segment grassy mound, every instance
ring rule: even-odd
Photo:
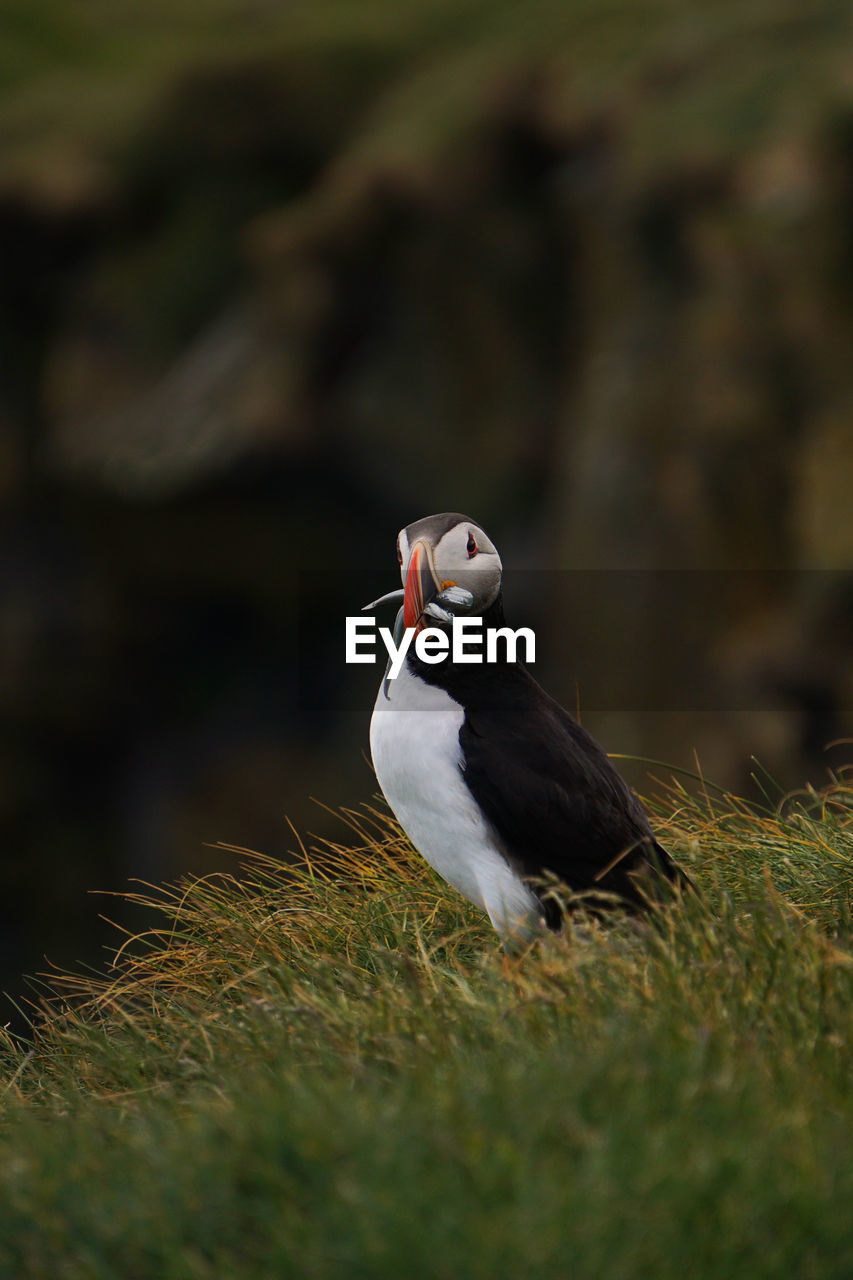
[[[577,919],[571,932],[507,961],[487,925],[421,863],[391,822],[376,810],[350,816],[347,842],[308,850],[296,868],[247,852],[244,877],[221,876],[143,894],[161,913],[160,927],[123,947],[109,980],[68,980],[29,1045],[6,1044],[0,1148],[0,1264],[3,1276],[100,1277],[438,1276],[755,1277],[842,1277],[853,1273],[853,1082],[853,948],[851,941],[853,788],[842,781],[758,815],[729,796],[710,801],[672,787],[658,803],[657,828],[700,885],[702,895],[643,921]]]

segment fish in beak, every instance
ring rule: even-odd
[[[427,625],[425,618],[444,624],[450,624],[455,616],[470,611],[474,602],[473,593],[450,580],[440,582],[435,571],[430,546],[421,540],[413,548],[407,568],[405,588],[391,591],[362,607],[362,611],[371,611],[386,603],[403,603],[397,620],[401,627],[414,627],[418,632]]]

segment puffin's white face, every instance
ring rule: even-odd
[[[481,614],[493,604],[500,590],[502,566],[497,550],[482,528],[462,515],[446,514],[424,518],[407,526],[398,535],[397,550],[405,592],[404,619],[406,626],[422,626],[423,609],[430,599],[448,587],[457,586],[470,591],[474,598],[465,616]]]

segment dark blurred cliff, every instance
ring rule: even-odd
[[[463,509],[489,528],[505,557],[511,613],[538,626],[542,679],[614,749],[692,765],[694,748],[711,778],[743,787],[755,753],[785,787],[816,781],[851,752],[828,744],[851,733],[853,684],[853,9],[836,3],[534,3],[194,0],[190,3],[6,0],[0,54],[0,803],[4,850],[0,903],[0,978],[97,952],[99,905],[84,890],[224,865],[205,842],[223,840],[283,853],[292,843],[284,821],[323,826],[310,794],[336,805],[370,796],[366,726],[378,671],[342,667],[343,617],[393,580],[396,528],[433,510]]]

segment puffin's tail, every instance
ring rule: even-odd
[[[655,839],[649,848],[643,850],[642,868],[644,887],[652,888],[655,878],[659,883],[652,891],[652,897],[659,896],[661,878],[667,881],[670,886],[681,894],[691,893],[698,896],[698,891],[693,881],[678,865],[671,856]],[[651,872],[652,876],[647,875]]]
[[[689,893],[698,896],[698,891],[690,878],[677,864],[668,852],[649,834],[602,874],[597,886],[609,894],[615,894],[629,910],[644,911]]]

